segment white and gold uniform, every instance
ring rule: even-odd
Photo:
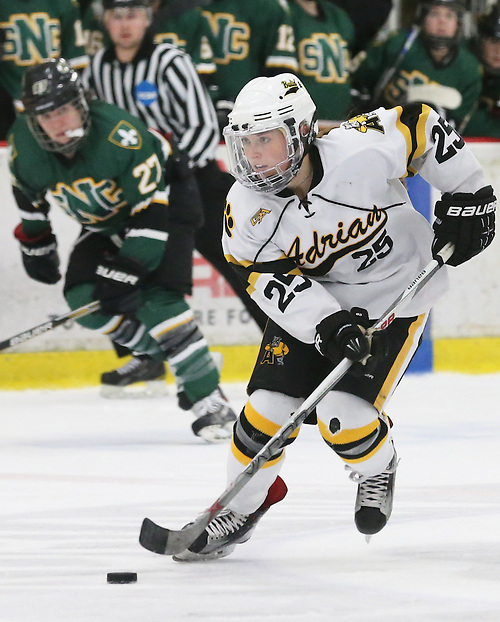
[[[325,317],[342,308],[361,307],[367,309],[371,319],[376,319],[431,259],[432,227],[413,207],[401,178],[418,173],[432,185],[443,192],[474,192],[485,185],[482,171],[476,159],[464,142],[435,111],[424,105],[420,114],[406,116],[403,108],[383,109],[352,119],[315,142],[311,153],[315,169],[313,184],[304,202],[287,190],[277,194],[257,193],[235,182],[227,198],[223,245],[228,262],[245,267],[251,296],[271,318],[295,337],[307,343],[313,343],[316,325]],[[405,317],[426,312],[447,287],[446,271],[442,270],[402,311]],[[276,280],[276,274],[302,275],[288,281]]]
[[[413,208],[402,178],[418,173],[439,191],[473,193],[486,185],[481,167],[461,137],[437,113],[424,104],[408,108],[381,109],[352,119],[313,143],[309,151],[313,170],[312,185],[304,201],[287,189],[275,194],[255,191],[236,182],[228,193],[223,238],[224,256],[248,281],[248,292],[270,318],[249,386],[249,400],[235,425],[227,475],[231,481],[285,422],[291,413],[323,379],[334,364],[320,356],[313,346],[317,324],[340,309],[365,308],[371,321],[376,320],[430,260],[433,231],[428,221]],[[388,418],[381,412],[419,346],[430,308],[447,287],[446,269],[439,271],[386,330],[389,356],[370,371],[356,364],[316,408],[318,427],[325,441],[348,466],[361,477],[370,477],[384,470],[395,455]],[[284,450],[274,455],[230,504],[231,510],[247,514],[260,506],[280,469]]]

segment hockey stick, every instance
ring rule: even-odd
[[[392,65],[392,66],[385,70],[380,79],[374,88],[372,101],[377,104],[385,88],[393,76],[403,60],[408,51],[409,51],[420,32],[420,26],[413,26],[398,56]]]
[[[78,308],[72,311],[45,322],[5,340],[0,343],[0,351],[20,344],[32,338],[40,335],[62,325],[70,320],[74,320],[92,313],[100,309],[100,301],[95,301],[87,305]]]
[[[309,414],[324,397],[341,379],[354,362],[345,357],[326,377],[301,406],[255,456],[245,468],[226,489],[213,505],[200,514],[195,520],[179,530],[172,530],[159,526],[148,518],[144,519],[140,530],[139,542],[145,548],[155,553],[169,555],[175,555],[187,549],[204,530],[207,526],[228,504],[258,471],[282,446],[285,440],[302,424]],[[384,330],[394,319],[396,314],[432,277],[452,255],[455,247],[449,242],[428,265],[421,271],[367,332],[368,337],[378,330]]]

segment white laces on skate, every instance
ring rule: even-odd
[[[237,532],[245,523],[248,519],[248,515],[239,514],[239,513],[228,510],[223,512],[212,520],[206,528],[209,538],[218,539]]]
[[[200,400],[193,405],[192,409],[196,416],[211,415],[218,413],[225,415],[229,408],[229,405],[218,388],[213,393]]]
[[[395,455],[385,470],[379,474],[371,476],[364,476],[352,470],[349,465],[345,465],[345,470],[351,471],[348,477],[359,485],[357,501],[360,505],[378,507],[383,503],[389,487],[389,480],[391,475],[396,471],[399,461]]]

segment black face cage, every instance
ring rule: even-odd
[[[76,135],[64,144],[59,143],[51,139],[42,128],[37,119],[36,113],[26,114],[26,120],[29,128],[35,139],[42,149],[46,151],[59,153],[63,154],[74,153],[88,134],[90,127],[90,117],[89,106],[83,91],[77,91],[74,97],[61,105],[69,104],[76,108],[80,114],[81,118],[81,126],[77,131],[81,129],[81,135]],[[61,106],[57,106],[50,109],[54,110]]]

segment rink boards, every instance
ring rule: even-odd
[[[412,365],[413,371],[446,370],[479,373],[500,371],[500,245],[498,237],[486,252],[463,266],[450,270],[451,287],[434,308],[428,333],[417,358]],[[115,366],[116,358],[109,350],[108,339],[73,324],[39,336],[0,355],[0,389],[42,386],[78,386],[97,383],[100,372]],[[2,226],[0,230],[1,286],[0,341],[68,311],[62,295],[62,283],[49,286],[33,282],[24,273],[17,241],[13,238],[13,231],[19,220],[10,185],[7,148],[0,145],[0,188],[2,199]],[[227,381],[246,379],[251,371],[260,333],[236,297],[217,272],[197,254],[194,259],[194,293],[190,300],[201,328],[212,348],[224,352],[225,360],[223,375]],[[469,144],[484,168],[487,180],[500,193],[500,143],[474,139]],[[78,234],[79,226],[56,207],[50,214],[57,237],[63,270],[73,241]],[[428,217],[438,195],[420,179],[408,180],[408,189],[417,208]]]

